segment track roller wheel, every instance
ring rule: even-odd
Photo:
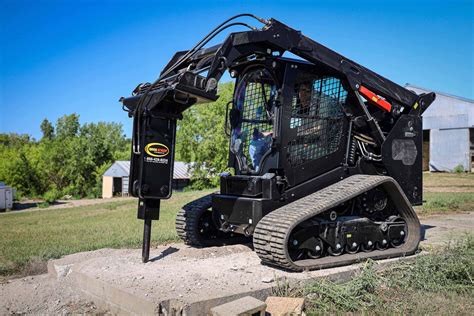
[[[308,257],[315,259],[322,257],[324,253],[324,244],[322,240],[318,238],[314,247],[314,250],[308,250]]]
[[[354,243],[347,244],[346,247],[346,252],[350,254],[354,254],[358,252],[360,249],[360,245],[356,244],[358,243],[352,242]]]
[[[341,255],[344,251],[344,247],[343,247],[339,244],[337,244],[336,247],[332,248],[334,247],[329,246],[327,250],[330,255],[333,256],[337,256]],[[338,245],[339,247],[339,248],[337,247]]]
[[[377,250],[386,250],[389,246],[389,244],[387,240],[385,239],[381,240],[383,241],[377,242],[376,241],[376,246],[375,246]]]
[[[367,241],[369,242],[363,243],[361,245],[361,250],[364,252],[370,252],[374,250],[375,246],[373,242],[371,241]]]

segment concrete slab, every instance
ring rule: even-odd
[[[172,244],[153,249],[151,254],[156,256],[146,264],[141,263],[140,250],[114,250],[110,249],[87,253],[84,261],[77,254],[50,262],[50,274],[55,277],[62,275],[65,265],[70,270],[68,277],[72,278],[79,289],[100,306],[117,313],[151,314],[151,313],[195,315],[206,314],[213,307],[249,295],[264,301],[278,282],[301,283],[324,277],[336,280],[348,279],[360,270],[361,265],[355,265],[301,273],[289,272],[261,265],[258,257],[249,247],[242,245],[198,249],[179,244]],[[377,267],[381,268],[400,259],[378,261]]]

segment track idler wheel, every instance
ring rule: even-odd
[[[403,245],[405,241],[406,235],[406,223],[404,219],[398,216],[393,216],[389,218],[389,223],[395,223],[393,224],[403,225],[403,229],[397,234],[398,236],[394,238],[390,238],[390,246],[396,248],[397,248]]]

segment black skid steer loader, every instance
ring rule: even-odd
[[[159,218],[160,200],[171,197],[176,126],[184,111],[193,105],[217,100],[218,82],[227,70],[236,83],[232,101],[228,102],[225,131],[229,137],[229,166],[236,172],[220,174],[220,191],[184,205],[176,219],[176,228],[179,236],[188,244],[200,247],[235,243],[253,239],[254,249],[263,263],[295,271],[310,270],[349,264],[369,258],[376,259],[415,254],[420,240],[420,224],[412,206],[422,204],[422,114],[435,99],[435,93],[418,95],[318,43],[275,19],[266,20],[250,14],[241,14],[225,21],[189,50],[177,52],[165,67],[155,82],[138,85],[131,97],[122,98],[123,107],[134,120],[129,194],[139,198],[138,218],[144,220],[143,262],[148,261],[151,221]],[[232,26],[247,27],[245,31],[230,33],[223,43],[209,47],[205,45],[216,35]],[[259,27],[233,21],[243,17],[254,18]],[[285,51],[301,59],[284,58]]]

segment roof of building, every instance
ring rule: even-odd
[[[442,129],[449,129],[460,128],[465,129],[474,127],[474,100],[457,96],[442,92],[432,91],[432,90],[416,86],[406,83],[405,88],[412,90],[416,93],[436,92],[436,99],[426,110],[423,114],[423,130]]]
[[[414,88],[420,90],[422,90],[428,92],[433,92],[438,95],[442,95],[447,97],[452,98],[458,99],[465,102],[474,103],[474,100],[467,98],[450,94],[445,92],[436,91],[415,85],[409,84],[411,83],[406,83],[405,86],[405,88]]]
[[[115,161],[112,166],[108,169],[106,171],[103,175],[103,176],[116,177],[125,177],[129,176],[130,165],[130,161]]]
[[[130,161],[115,161],[113,165],[108,169],[104,172],[103,176],[116,177],[128,177],[130,168]],[[173,179],[191,179],[191,174],[189,169],[190,163],[181,162],[179,161],[174,161]]]

